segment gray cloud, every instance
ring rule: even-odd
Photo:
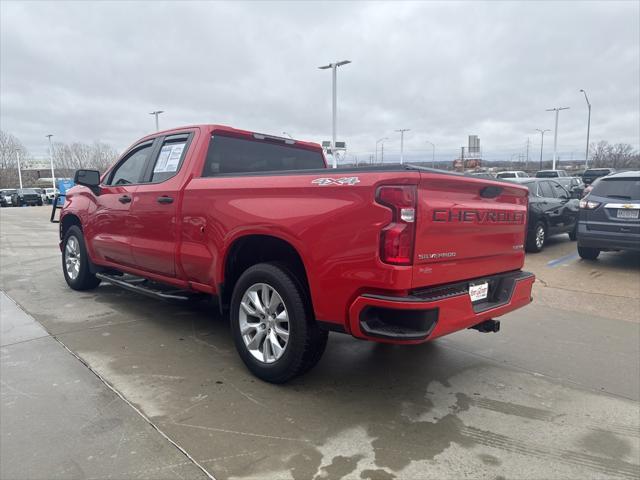
[[[339,70],[339,136],[348,142],[351,151],[366,156],[377,138],[389,136],[385,151],[398,152],[399,142],[395,128],[412,128],[405,138],[405,148],[415,155],[431,156],[426,140],[437,143],[438,159],[452,159],[469,134],[479,134],[487,158],[503,158],[524,150],[527,137],[531,138],[532,158],[536,158],[539,139],[535,128],[553,128],[553,115],[544,109],[558,105],[572,107],[561,113],[559,145],[564,157],[583,158],[587,109],[579,88],[586,89],[593,105],[592,138],[640,145],[640,8],[638,2],[479,2],[457,3],[413,2],[364,3],[260,2],[1,2],[1,128],[18,136],[35,155],[46,155],[46,132],[61,142],[104,140],[120,150],[154,128],[150,110],[163,109],[162,128],[196,123],[219,123],[276,134],[286,130],[298,138],[318,141],[330,138],[330,72],[317,70],[317,66],[346,57],[354,63]]]

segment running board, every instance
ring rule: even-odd
[[[171,290],[165,291],[145,285],[146,283],[150,283],[146,279],[139,277],[132,277],[124,278],[104,273],[95,273],[96,277],[102,280],[130,291],[158,299],[169,300],[189,300],[194,296],[188,294],[191,293],[183,290]]]

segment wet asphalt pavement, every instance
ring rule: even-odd
[[[227,323],[209,303],[181,304],[160,302],[104,284],[93,292],[74,292],[67,287],[62,276],[56,225],[48,224],[48,208],[1,209],[0,214],[0,288],[45,329],[44,334],[2,348],[2,478],[18,477],[26,459],[36,472],[50,472],[49,478],[199,478],[205,474],[155,429],[163,433],[216,478],[312,479],[317,478],[390,479],[395,478],[639,478],[640,466],[640,258],[620,253],[603,254],[596,264],[574,259],[575,244],[563,236],[552,241],[544,253],[527,257],[527,268],[538,275],[534,304],[501,318],[503,330],[496,335],[465,331],[420,346],[400,347],[364,342],[333,333],[323,359],[312,372],[284,386],[269,385],[251,377],[235,352]],[[86,391],[54,397],[48,370],[64,363],[87,374],[74,373]],[[11,413],[22,377],[36,374],[42,367],[44,378],[31,384],[35,398],[53,398],[44,402],[21,402],[18,416]],[[96,444],[78,441],[74,422],[85,421],[86,410],[93,412],[99,425],[117,422],[115,429],[97,428],[92,431]],[[43,365],[38,342],[55,342],[54,349]],[[77,411],[80,418],[61,423],[54,419],[62,411]],[[27,440],[45,429],[47,446]],[[117,410],[105,410],[95,403],[108,401],[110,392]],[[27,458],[25,450],[48,449],[51,454]],[[132,406],[115,395],[96,375],[122,395]],[[140,441],[141,447],[121,448],[124,442]],[[99,460],[100,468],[84,459],[90,455]],[[88,392],[103,391],[93,401]],[[73,472],[62,467],[74,460]],[[74,403],[79,395],[86,397],[83,404]],[[131,455],[142,448],[150,454]],[[61,346],[73,351],[88,367]]]

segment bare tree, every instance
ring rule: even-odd
[[[17,154],[19,153],[22,161],[28,160],[28,152],[18,138],[10,134],[0,130],[0,188],[12,188],[18,186]]]
[[[640,168],[640,154],[630,145],[625,143],[611,144],[605,140],[600,142],[591,144],[590,148],[591,154],[590,166],[595,167],[608,167],[618,169]]]
[[[108,144],[97,142],[90,144],[79,142],[68,144],[56,142],[52,145],[52,156],[57,178],[72,177],[75,170],[82,168],[96,169],[103,173],[116,161],[118,154],[116,150]],[[0,188],[15,188],[18,184],[18,178],[16,150],[20,152],[22,163],[23,185],[35,185],[38,179],[38,175],[36,171],[23,170],[28,160],[32,160],[24,146],[17,137],[0,130]],[[49,156],[48,152],[44,163],[49,163]]]

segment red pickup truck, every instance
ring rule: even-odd
[[[377,166],[349,169],[328,169],[320,145],[214,125],[199,125],[155,133],[133,144],[104,176],[93,170],[76,171],[76,186],[67,192],[59,219],[63,272],[68,285],[77,291],[96,287],[101,280],[156,297],[175,299],[198,293],[217,297],[221,311],[229,313],[233,338],[242,360],[255,375],[269,382],[284,382],[316,365],[325,348],[329,331],[343,332],[360,339],[401,344],[424,342],[466,328],[497,332],[499,324],[494,318],[530,303],[534,275],[523,271],[528,190],[518,185],[412,166]]]

